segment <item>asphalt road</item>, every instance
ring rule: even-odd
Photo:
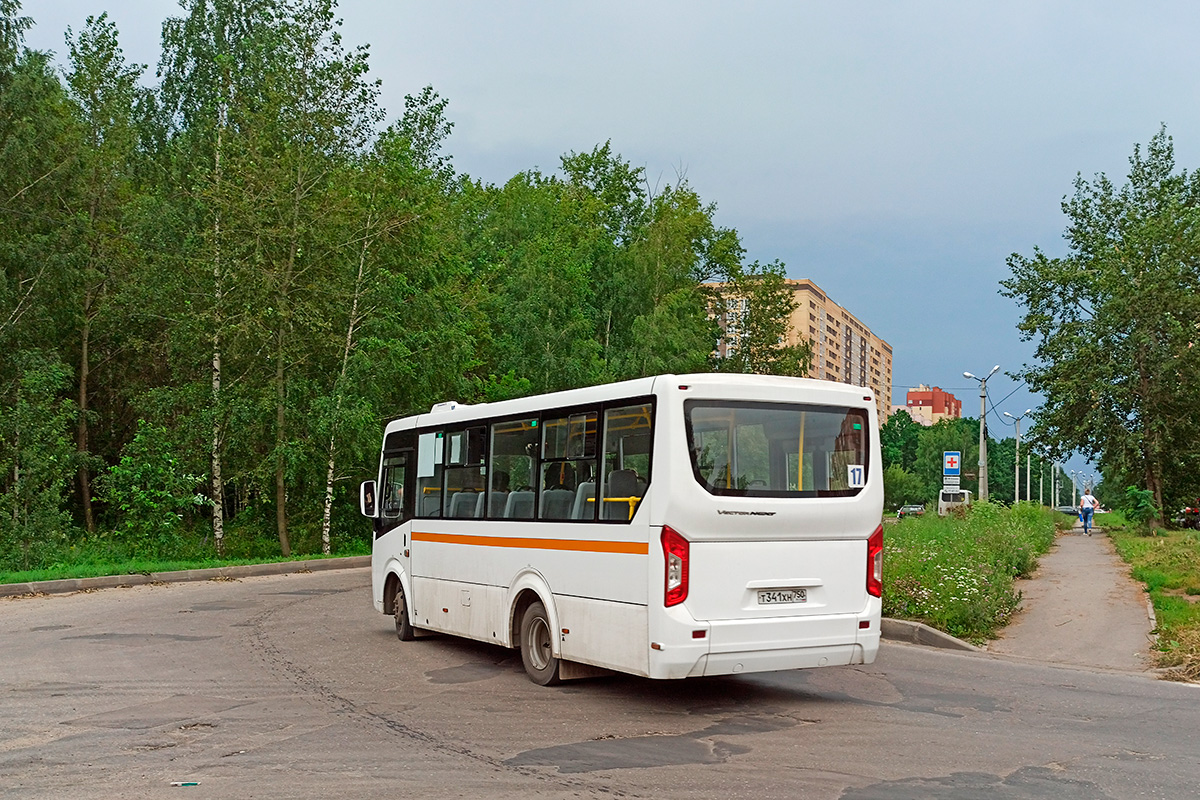
[[[367,570],[355,569],[0,600],[0,798],[200,797],[227,798],[753,798],[1080,800],[1195,797],[1200,778],[1195,732],[1200,729],[1200,690],[1134,673],[1049,665],[988,653],[963,653],[886,642],[873,666],[669,682],[613,676],[544,689],[527,681],[515,652],[444,637],[399,643],[388,619],[370,608]]]

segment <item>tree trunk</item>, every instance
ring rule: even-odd
[[[367,231],[360,252],[358,267],[340,370],[334,385],[335,397],[335,405],[328,450],[327,472],[322,523],[322,551],[326,556],[331,553],[330,533],[331,525],[331,511],[334,491],[336,434],[342,400],[341,388],[348,370],[348,359],[353,346],[353,339],[358,320],[358,307],[361,294],[365,268],[365,261],[369,244],[370,217],[368,216]]]
[[[279,351],[277,355],[276,375],[277,425],[276,450],[276,512],[277,530],[282,556],[287,557],[291,554],[287,525],[286,506],[286,461],[284,457],[285,431],[285,397],[283,355],[283,339],[282,331],[279,340]]]
[[[81,351],[79,373],[79,392],[78,397],[79,411],[76,449],[82,458],[86,458],[89,446],[89,432],[87,420],[88,402],[90,327],[89,298],[85,298],[85,312],[81,335]],[[94,534],[96,530],[92,502],[92,492],[90,480],[90,471],[85,460],[80,466],[78,473],[79,486],[86,528],[89,534]]]
[[[224,513],[224,493],[221,457],[221,342],[220,335],[222,315],[223,281],[221,241],[221,214],[219,204],[221,200],[223,134],[226,122],[227,109],[223,106],[218,109],[218,121],[214,176],[216,185],[218,207],[214,222],[214,274],[213,338],[212,342],[213,352],[211,379],[213,420],[210,457],[214,548],[219,558],[224,554],[223,531]]]
[[[1147,429],[1145,421],[1147,415],[1143,413],[1141,450],[1143,470],[1146,489],[1152,493],[1154,508],[1154,518],[1148,521],[1153,528],[1162,526],[1164,517],[1158,435],[1151,430]],[[1145,347],[1140,346],[1137,353],[1137,366],[1140,392],[1143,412],[1146,404],[1150,402],[1152,388],[1150,384],[1150,377],[1146,364]]]
[[[292,196],[293,205],[291,218],[289,250],[279,288],[280,296],[279,304],[280,318],[277,340],[276,367],[276,422],[277,426],[276,447],[276,512],[277,530],[283,556],[289,556],[291,551],[287,526],[286,505],[286,461],[284,457],[284,446],[286,442],[286,372],[285,368],[286,338],[290,322],[290,287],[295,271],[299,231],[299,215],[303,186],[301,168],[297,167]]]

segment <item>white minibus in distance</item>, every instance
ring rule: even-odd
[[[962,507],[969,507],[971,503],[971,492],[968,490],[944,487],[939,491],[938,502],[938,516],[947,516],[956,509]]]
[[[430,412],[393,421],[385,428],[378,477],[360,487],[360,511],[374,520],[372,590],[375,609],[394,616],[398,637],[406,642],[432,630],[519,649],[529,678],[542,685],[612,670],[653,678],[681,678],[873,662],[880,643],[883,485],[875,399],[865,388],[817,380],[765,376],[697,374],[660,376],[481,405],[438,404]]]

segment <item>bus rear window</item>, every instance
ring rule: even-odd
[[[864,409],[777,403],[742,403],[727,401],[686,401],[685,411],[691,461],[696,480],[712,494],[732,496],[793,497],[842,497],[857,495],[866,483],[868,472],[868,414]]]

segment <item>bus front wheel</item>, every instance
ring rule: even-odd
[[[396,632],[398,637],[401,641],[411,641],[415,639],[414,629],[409,619],[407,609],[407,604],[402,586],[397,585],[394,601],[394,611]]]
[[[533,682],[543,686],[559,683],[559,659],[552,655],[552,630],[547,612],[541,602],[534,602],[523,613],[520,629],[520,647],[523,664],[528,675]]]

